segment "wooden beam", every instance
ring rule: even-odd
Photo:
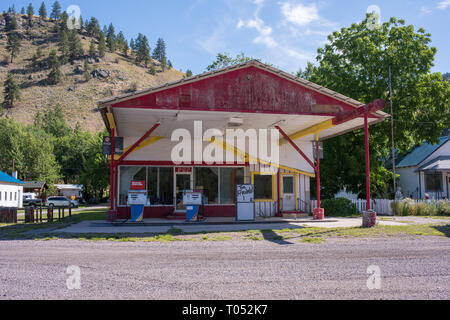
[[[115,165],[116,166],[117,166],[132,152],[146,139],[160,126],[160,123],[156,123],[153,127],[142,136],[136,143],[121,156]]]
[[[163,139],[165,137],[159,136],[150,136],[147,140],[143,142],[132,151],[131,153],[135,152],[146,147]],[[120,159],[120,155],[115,155],[115,160],[119,160]],[[127,152],[130,148],[131,150],[131,146],[124,149],[124,152]],[[107,159],[110,159],[110,155],[109,158]]]
[[[386,102],[381,99],[379,99],[366,105],[351,111],[343,113],[338,116],[334,119],[333,120],[333,125],[337,126],[338,125],[352,120],[361,117],[366,113],[368,114],[383,110],[386,106]]]
[[[225,150],[233,153],[241,158],[245,159],[245,163],[249,163],[252,162],[274,167],[295,173],[315,178],[315,174],[296,169],[286,166],[279,164],[270,163],[270,162],[251,156],[245,152],[240,150],[236,147],[228,145],[225,141],[217,138],[216,139],[212,138],[211,142],[221,147]]]
[[[280,133],[292,146],[307,162],[316,172],[317,168],[314,164],[305,154],[293,141],[294,140],[290,139],[288,135],[278,126],[274,127],[278,130],[279,130]]]
[[[293,140],[297,140],[306,136],[313,135],[330,128],[334,126],[333,124],[333,120],[331,119],[300,131],[289,136],[289,139],[295,141]],[[282,145],[286,142],[286,138],[281,138],[280,141],[280,145]]]

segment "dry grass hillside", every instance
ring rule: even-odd
[[[9,63],[9,54],[6,49],[7,37],[4,27],[4,21],[0,15],[0,78],[1,92],[8,72],[12,73],[20,88],[21,100],[16,103],[13,108],[6,108],[0,111],[0,117],[8,116],[22,123],[32,123],[36,112],[43,111],[57,104],[61,105],[66,112],[66,118],[69,124],[74,127],[78,121],[85,130],[96,132],[105,129],[97,108],[97,100],[107,97],[122,94],[134,89],[141,89],[155,86],[182,78],[185,74],[173,69],[162,71],[157,61],[152,62],[156,67],[157,71],[156,75],[151,75],[148,68],[136,65],[132,56],[127,57],[119,53],[107,53],[103,59],[89,59],[89,71],[105,69],[109,74],[107,78],[93,77],[86,81],[85,76],[76,72],[77,68],[83,68],[85,58],[63,65],[61,69],[63,76],[63,81],[56,85],[48,85],[46,80],[49,72],[45,66],[46,59],[52,49],[57,49],[58,39],[54,29],[54,22],[41,20],[37,17],[34,18],[34,27],[28,31],[26,27],[26,16],[15,15],[19,26],[18,31],[22,40],[20,54],[15,58],[13,63]],[[43,53],[36,68],[31,67],[32,56],[39,46]],[[87,53],[91,38],[82,33],[81,38],[85,52]],[[4,100],[1,94],[0,103]]]

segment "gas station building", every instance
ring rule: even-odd
[[[184,79],[157,87],[100,101],[99,108],[106,127],[112,137],[123,137],[124,145],[123,154],[110,156],[111,184],[111,212],[117,213],[119,218],[129,218],[127,198],[132,182],[143,182],[147,197],[143,218],[161,218],[178,219],[185,209],[182,199],[183,190],[202,190],[204,197],[204,216],[209,217],[234,217],[236,213],[235,192],[237,184],[253,184],[255,193],[255,211],[257,216],[278,216],[284,213],[310,212],[311,188],[318,188],[320,198],[320,178],[315,186],[311,185],[311,178],[320,177],[320,157],[314,158],[313,148],[318,148],[321,141],[361,128],[366,128],[366,167],[369,168],[368,126],[384,121],[389,115],[383,112],[385,101],[378,100],[366,105],[340,94],[257,61],[250,62]],[[274,164],[245,150],[230,145],[220,139],[204,140],[202,134],[211,129],[228,130],[268,129],[279,131],[279,163]],[[172,152],[180,142],[172,142],[172,134],[179,129],[185,129],[191,134],[193,147],[189,163],[176,163],[172,161]],[[203,160],[198,155],[212,143],[223,148],[223,158],[234,157],[234,162],[226,161],[215,163]],[[195,128],[194,123],[201,123],[201,129]],[[247,141],[246,147],[252,148]],[[369,176],[366,182],[370,186]],[[202,141],[196,144],[195,139]]]

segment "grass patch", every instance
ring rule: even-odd
[[[301,239],[300,243],[301,242],[304,243],[309,243],[320,244],[324,242],[325,240],[323,238],[317,237],[308,237]]]

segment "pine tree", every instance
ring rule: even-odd
[[[11,59],[11,63],[13,63],[13,59],[19,54],[21,46],[21,41],[19,37],[16,33],[8,33],[7,44],[6,48],[7,50],[10,54]]]
[[[150,52],[150,48],[149,46],[147,37],[141,34],[139,34],[135,45],[137,50],[136,55],[136,63],[139,64],[143,62],[147,68],[149,62],[151,61]]]
[[[47,14],[46,7],[44,2],[43,1],[39,10],[39,15],[41,18],[41,19],[45,20],[47,18]]]
[[[112,23],[111,23],[108,28],[106,34],[108,48],[110,52],[114,52],[116,49],[116,42],[115,29]]]
[[[58,45],[58,49],[61,54],[61,61],[63,64],[67,62],[70,54],[70,51],[69,38],[66,31],[64,30],[62,30],[60,34]]]
[[[152,62],[152,65],[150,67],[150,72],[149,70],[150,74],[155,75],[156,75],[156,69],[154,64]]]
[[[26,8],[22,7],[21,12],[22,15],[26,14],[25,13],[25,9]]]
[[[126,40],[123,44],[122,49],[123,53],[127,58],[128,54],[129,49],[128,44]]]
[[[80,31],[82,31],[84,27],[84,21],[81,15],[80,14],[79,21]]]
[[[68,23],[69,17],[67,13],[67,12],[64,11],[64,12],[60,14],[59,19],[60,21],[56,23],[55,24],[55,28],[57,28],[56,32],[60,34],[64,31],[69,32]]]
[[[128,48],[128,45],[124,35],[122,31],[120,31],[118,35],[116,37],[116,49],[121,51],[125,50],[124,49],[125,44]]]
[[[97,51],[96,50],[95,41],[92,39],[90,43],[89,52],[89,56],[91,57],[95,57]]]
[[[4,103],[7,107],[11,107],[13,106],[15,101],[20,99],[20,92],[19,87],[16,83],[11,73],[8,73],[6,81],[4,83]]]
[[[157,41],[157,43],[152,55],[152,58],[162,63],[164,62],[164,66],[165,68],[166,52],[166,45],[163,39],[161,38],[160,37]]]
[[[193,74],[191,70],[187,69],[189,70],[186,70],[186,77],[192,77]]]
[[[99,57],[102,58],[105,56],[106,49],[106,45],[104,36],[102,32],[100,32],[99,40],[98,45],[98,49]]]
[[[131,38],[130,42],[130,46],[131,50],[136,51],[135,42],[133,38]]]
[[[83,68],[85,80],[88,81],[90,80],[89,67],[88,61],[89,60],[85,59],[84,64],[84,68]]]
[[[48,83],[54,85],[60,82],[62,78],[62,74],[60,68],[60,63],[58,59],[56,50],[52,50],[49,57],[49,65],[51,70],[48,76]]]
[[[27,9],[28,22],[31,29],[32,25],[32,20],[34,13],[34,9],[31,3],[30,3]]]
[[[50,15],[50,18],[56,20],[58,20],[61,16],[61,6],[58,1],[55,1],[52,7],[52,11]]]
[[[18,26],[16,18],[14,15],[6,15],[5,18],[5,28],[7,32],[16,31]]]
[[[69,31],[69,42],[70,58],[72,61],[78,58],[84,54],[84,52],[81,41],[79,37],[76,29]]]
[[[91,17],[90,21],[87,24],[86,30],[87,32],[90,36],[100,38],[100,34],[101,32],[98,20],[94,17]]]
[[[173,68],[173,66],[171,60],[168,60],[168,61],[167,65],[169,70]]]

